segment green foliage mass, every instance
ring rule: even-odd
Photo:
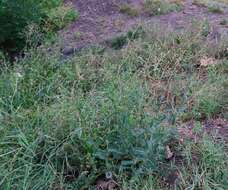
[[[23,45],[24,37],[24,33],[23,35],[24,30],[29,24],[34,23],[40,23],[42,18],[44,15],[41,5],[39,1],[31,0],[20,0],[12,1],[8,0],[4,0],[0,2],[0,26],[1,24],[0,33],[1,33],[0,40],[0,44],[2,44],[5,46],[9,46],[9,48],[13,47],[15,43],[16,44],[19,44],[19,47]]]
[[[77,14],[71,9],[66,6],[64,6],[62,0],[13,0],[15,1],[9,0],[2,0],[0,3],[0,26],[1,24],[0,31],[1,34],[0,39],[0,47],[7,51],[12,51],[14,52],[20,50],[25,46],[26,40],[26,35],[28,28],[31,24],[35,24],[40,27],[41,27],[41,31],[53,31],[62,27],[68,23],[76,18]],[[48,23],[46,22],[50,23],[47,25],[43,23]],[[57,26],[59,27],[53,27],[53,25]],[[49,26],[51,27],[47,29],[48,25]]]

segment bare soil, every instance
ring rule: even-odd
[[[87,46],[91,44],[96,44],[112,38],[119,35],[124,32],[128,31],[132,27],[139,24],[148,23],[156,23],[166,28],[170,28],[176,30],[183,29],[191,25],[193,20],[199,21],[202,20],[207,19],[211,27],[211,32],[210,37],[214,39],[218,38],[222,35],[228,36],[228,24],[222,25],[220,24],[223,20],[228,18],[228,8],[224,7],[224,12],[219,14],[209,12],[207,8],[202,6],[196,5],[190,0],[185,0],[183,10],[179,12],[173,12],[165,15],[157,16],[151,16],[143,12],[142,8],[143,0],[66,0],[66,3],[71,3],[80,14],[80,18],[76,21],[60,32],[63,40],[63,54],[70,54],[77,50]],[[140,10],[141,14],[137,16],[133,17],[126,14],[120,13],[120,6],[127,3]]]
[[[207,119],[201,122],[203,132],[205,132],[212,135],[217,139],[221,139],[225,142],[228,143],[228,120],[221,118],[216,118],[212,119]],[[196,130],[195,127],[197,126],[196,121],[192,120],[190,121],[185,123],[178,127],[178,130],[182,139],[191,139],[196,142],[201,138],[195,131]]]

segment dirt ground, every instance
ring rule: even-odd
[[[128,3],[136,7],[140,10],[142,10],[142,4],[144,0],[66,0],[66,3],[71,3],[80,14],[80,18],[69,26],[60,32],[61,36],[63,40],[63,54],[71,54],[80,49],[94,43],[100,43],[108,39],[110,39],[128,30],[132,27],[139,24],[148,23],[156,23],[163,26],[176,30],[183,29],[187,27],[191,24],[194,19],[198,21],[206,19],[208,20],[212,28],[210,36],[212,38],[218,38],[222,35],[228,36],[228,24],[222,25],[220,23],[221,21],[228,18],[228,8],[224,7],[225,12],[221,13],[213,13],[209,12],[207,8],[202,6],[195,5],[192,0],[185,0],[183,10],[179,12],[172,12],[168,14],[159,16],[151,16],[143,12],[139,15],[134,17],[121,13],[120,12],[120,6],[125,3]]]

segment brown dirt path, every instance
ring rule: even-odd
[[[63,40],[63,54],[68,55],[73,53],[77,50],[92,44],[100,43],[108,39],[110,39],[121,34],[121,33],[125,32],[135,25],[146,23],[156,23],[163,26],[176,30],[183,29],[192,24],[192,20],[200,21],[201,20],[207,19],[212,29],[210,36],[212,38],[218,38],[222,35],[228,36],[228,25],[221,25],[220,22],[225,19],[228,19],[228,7],[224,7],[224,13],[219,14],[209,12],[206,7],[196,5],[192,3],[192,0],[184,0],[184,9],[179,12],[174,12],[164,15],[151,17],[145,13],[143,13],[138,16],[134,17],[124,14],[120,13],[119,8],[121,4],[125,3],[129,3],[141,10],[142,6],[143,0],[66,0],[66,3],[71,3],[80,14],[80,18],[69,26],[60,32],[60,34]]]

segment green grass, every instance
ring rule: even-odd
[[[12,65],[5,64],[1,67],[0,86],[0,188],[5,190],[20,189],[94,189],[98,178],[110,171],[114,179],[124,189],[169,189],[165,182],[169,175],[178,169],[179,177],[175,186],[180,189],[227,189],[227,180],[228,172],[226,168],[228,160],[224,145],[220,143],[215,143],[214,139],[200,132],[201,139],[196,143],[187,140],[180,144],[177,126],[183,122],[183,114],[189,114],[191,119],[211,118],[218,116],[223,117],[223,110],[227,109],[226,95],[227,75],[226,42],[212,47],[206,43],[201,29],[179,34],[169,33],[162,35],[154,28],[143,28],[143,36],[133,32],[127,33],[128,39],[124,48],[119,50],[100,53],[92,50],[75,56],[66,60],[62,59],[58,49],[48,53],[46,45],[36,49],[32,49],[25,53],[25,57],[20,59]],[[181,157],[182,165],[166,159],[166,149],[167,145],[177,155]],[[214,66],[200,67],[200,61],[204,56],[216,58],[218,64]]]
[[[153,16],[155,15],[159,15],[166,14],[170,12],[177,12],[181,10],[183,5],[181,0],[172,1],[168,0],[145,0],[144,3],[144,11]]]
[[[62,29],[64,27],[70,23],[74,21],[79,17],[79,13],[73,8],[72,9],[72,5],[67,5],[63,4],[63,5],[53,8],[52,9],[47,11],[47,18],[45,22],[45,25],[49,31],[54,31]]]
[[[132,17],[138,16],[140,14],[138,9],[137,9],[131,5],[129,4],[122,4],[120,7],[120,12],[124,14],[126,14]]]
[[[0,37],[0,51],[4,52],[5,56],[7,56],[11,58],[23,51],[25,47],[32,45],[32,46],[39,45],[44,42],[46,38],[50,38],[56,34],[56,32],[77,19],[80,14],[75,10],[71,4],[67,4],[62,0],[20,0],[10,1],[0,1],[0,16],[2,19],[0,21],[1,28],[0,29],[1,36]]]
[[[197,5],[207,7],[209,12],[216,13],[220,14],[224,12],[224,7],[226,6],[227,2],[222,0],[221,1],[217,0],[216,1],[206,0],[194,0],[194,2],[193,3]]]
[[[195,3],[199,5],[204,5],[204,6],[215,3],[216,4],[227,5],[228,3],[226,0],[194,0],[194,4]]]
[[[211,5],[208,7],[208,11],[214,13],[223,13],[224,12],[222,8],[217,5]]]
[[[1,50],[0,53],[0,63],[3,63],[5,61],[5,57],[3,52]]]
[[[127,45],[127,43],[143,37],[145,33],[144,28],[143,30],[142,26],[137,26],[139,27],[136,27],[130,30],[125,34],[123,34],[119,36],[113,38],[106,41],[106,44],[113,49],[118,50],[122,48]]]

